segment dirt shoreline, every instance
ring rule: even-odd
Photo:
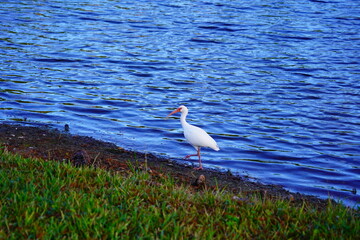
[[[197,190],[202,187],[214,188],[218,187],[234,193],[234,196],[239,193],[243,196],[254,194],[262,198],[283,199],[287,199],[295,204],[301,204],[306,203],[319,208],[323,208],[328,205],[329,200],[320,199],[314,196],[306,195],[298,193],[292,193],[277,185],[267,185],[257,182],[250,181],[244,177],[235,176],[230,173],[226,173],[210,169],[206,169],[197,171],[190,167],[150,154],[126,150],[112,143],[100,141],[91,137],[74,135],[67,132],[49,127],[27,126],[16,124],[8,124],[0,123],[0,146],[5,147],[8,151],[19,154],[26,157],[32,157],[60,161],[69,161],[76,165],[89,165],[121,173],[125,173],[134,168],[147,169],[153,176],[160,177],[170,175],[179,183],[187,185]],[[205,184],[197,182],[200,175],[205,176]]]

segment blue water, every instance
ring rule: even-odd
[[[221,151],[203,149],[203,163],[208,167],[231,171],[254,178],[259,182],[283,185],[287,189],[326,198],[330,196],[352,206],[360,201],[360,4],[359,0],[307,1],[259,1],[200,0],[156,1],[4,1],[0,6],[0,120],[4,122],[23,122],[52,125],[60,128],[69,123],[71,133],[92,136],[135,150],[153,153],[196,165],[196,157],[191,161],[181,160],[187,154],[194,153],[194,149],[184,141],[178,114],[166,120],[166,115],[183,103],[189,108],[188,122],[206,129],[219,144]]]

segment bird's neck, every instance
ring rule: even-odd
[[[181,117],[180,120],[183,128],[185,127],[183,126],[189,125],[186,121],[186,119],[187,113],[183,113],[182,115],[181,113]]]

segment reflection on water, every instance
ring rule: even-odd
[[[184,142],[178,118],[163,118],[182,103],[190,109],[188,119],[190,123],[202,127],[213,136],[220,145],[221,151],[204,150],[203,162],[209,167],[228,169],[255,177],[266,183],[280,184],[291,190],[326,197],[330,195],[353,206],[360,198],[351,191],[360,187],[359,120],[360,85],[358,63],[360,59],[359,6],[356,1],[309,1],[305,3],[252,1],[248,2],[218,1],[193,1],[179,0],[172,3],[139,1],[65,2],[54,1],[42,2],[5,2],[0,7],[1,30],[0,59],[0,119],[4,121],[25,121],[62,127],[65,123],[69,124],[72,133],[92,136],[114,142],[125,147],[180,159],[194,149]]]

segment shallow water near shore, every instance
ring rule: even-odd
[[[250,1],[138,1],[134,2],[112,1],[91,2],[86,1],[11,2],[3,3],[0,7],[1,30],[0,59],[0,121],[18,121],[53,125],[62,128],[64,124],[69,124],[71,133],[91,136],[135,150],[153,153],[181,161],[184,156],[195,150],[184,141],[178,115],[165,119],[166,115],[183,103],[189,108],[188,122],[204,128],[218,143],[222,151],[203,150],[203,162],[206,167],[225,169],[255,178],[264,183],[279,184],[292,191],[338,199],[351,206],[360,202],[360,69],[360,7],[358,1],[310,1],[304,2]],[[195,157],[190,163],[197,165]]]

